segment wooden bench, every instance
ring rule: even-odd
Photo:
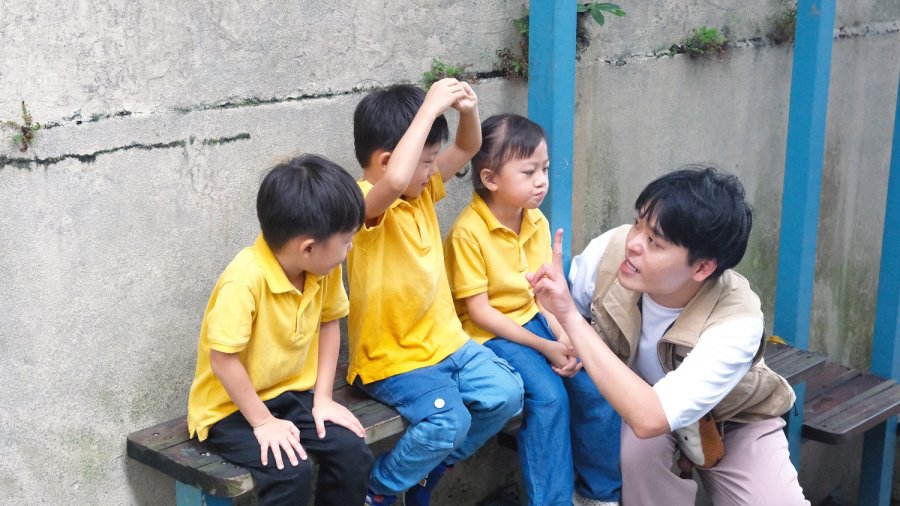
[[[255,484],[249,472],[238,466],[229,463],[208,449],[196,439],[188,436],[186,417],[182,416],[127,435],[127,455],[133,459],[156,469],[176,480],[176,499],[179,506],[200,506],[248,505],[256,503]],[[370,398],[350,385],[342,384],[334,389],[333,398],[351,410],[366,429],[365,441],[370,444],[386,439],[401,432],[407,424],[395,410]]]
[[[802,434],[804,438],[830,444],[838,444],[862,434],[900,412],[900,385],[893,380],[866,373],[835,363],[827,361],[824,355],[794,348],[787,345],[770,343],[767,347],[765,358],[766,364],[785,378],[794,386],[806,380],[806,394],[803,409],[803,421]]]
[[[837,444],[859,435],[900,412],[900,384],[828,361],[824,355],[795,348],[787,345],[770,343],[767,347],[765,357],[767,365],[787,379],[792,386],[807,381],[802,433],[805,438],[825,443]],[[249,472],[224,460],[195,439],[189,438],[184,416],[132,433],[127,438],[127,453],[129,457],[152,467],[176,479],[177,504],[181,506],[205,504],[209,506],[255,504],[254,482]],[[406,423],[395,410],[368,397],[353,387],[343,384],[335,387],[334,399],[349,408],[366,428],[366,442],[370,444],[395,436],[404,430]],[[499,436],[502,446],[515,448],[515,431],[520,423],[518,419],[511,421]]]

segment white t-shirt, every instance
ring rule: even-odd
[[[656,351],[658,341],[681,312],[681,308],[666,308],[655,303],[646,293],[642,295],[642,324],[637,356],[631,365],[635,372],[652,385],[660,400],[671,430],[690,425],[707,413],[731,391],[750,368],[764,329],[762,318],[745,317],[733,319],[708,329],[699,336],[697,344],[677,369],[667,374],[663,373]],[[580,313],[589,319],[597,268],[613,232],[611,230],[592,240],[582,253],[573,259],[568,277],[574,301]]]

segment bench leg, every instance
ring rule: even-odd
[[[806,381],[793,386],[796,396],[796,400],[794,406],[787,414],[786,419],[787,424],[785,429],[791,461],[799,474],[800,467],[800,460],[802,436],[803,416],[803,409],[805,397],[805,391]]]
[[[869,505],[888,506],[891,501],[891,489],[893,477],[897,423],[897,417],[895,416],[867,431],[864,436],[864,443],[860,478],[859,505]]]
[[[205,494],[199,488],[176,481],[176,502],[177,506],[233,506],[233,500],[226,498],[221,498]]]

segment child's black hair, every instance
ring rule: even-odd
[[[635,209],[640,217],[655,223],[668,242],[687,248],[689,264],[701,259],[715,259],[718,267],[710,277],[714,278],[739,263],[745,253],[752,224],[752,209],[745,199],[744,189],[737,177],[706,165],[689,165],[658,178],[649,184],[638,197],[635,203]]]
[[[412,85],[400,84],[372,91],[361,100],[355,109],[353,130],[356,159],[364,169],[369,164],[371,155],[377,150],[393,151],[411,124],[416,114],[424,101],[425,93],[421,88]],[[424,145],[429,146],[446,141],[449,137],[449,127],[445,117],[441,115],[434,120]]]
[[[481,178],[481,170],[487,169],[496,174],[508,161],[530,157],[541,142],[546,140],[546,134],[541,126],[525,117],[515,114],[498,114],[491,116],[483,121],[481,126],[482,134],[482,143],[478,152],[473,157],[471,161],[472,171],[472,181],[474,189],[483,199],[488,200],[491,192],[485,187]]]
[[[264,238],[272,250],[276,251],[297,235],[308,235],[317,241],[326,239],[337,233],[356,231],[365,220],[364,200],[360,188],[351,175],[338,165],[320,156],[309,154],[304,154],[280,164],[271,169],[262,181],[257,197],[257,214]]]

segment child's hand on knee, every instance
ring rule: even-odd
[[[315,401],[312,412],[316,428],[317,434],[320,439],[325,437],[326,433],[325,426],[325,422],[328,421],[346,428],[360,437],[365,437],[365,430],[357,418],[344,406],[332,400]]]
[[[293,466],[297,466],[299,462],[297,456],[303,460],[307,460],[307,455],[300,443],[300,432],[292,422],[271,416],[253,428],[253,432],[260,445],[261,455],[261,462],[264,467],[268,464],[268,454],[270,449],[274,456],[277,469],[284,469],[282,451],[287,455],[288,459]]]

